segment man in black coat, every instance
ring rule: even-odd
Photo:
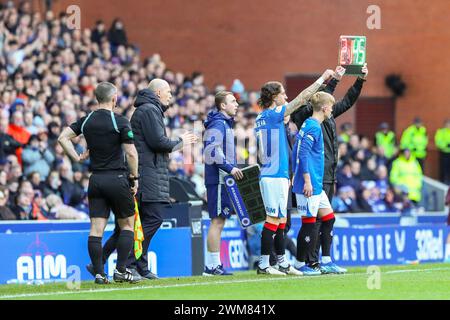
[[[169,153],[180,149],[185,145],[197,143],[197,137],[191,133],[186,133],[176,140],[172,140],[167,137],[164,121],[164,113],[168,108],[172,98],[170,85],[162,79],[153,79],[147,89],[139,91],[134,105],[136,109],[131,119],[131,123],[134,135],[134,140],[139,156],[139,188],[137,193],[140,216],[144,234],[143,249],[143,254],[137,261],[134,257],[134,252],[130,257],[128,265],[142,276],[149,279],[153,279],[157,277],[149,271],[147,257],[148,248],[151,240],[163,221],[162,210],[169,202],[169,174],[168,170],[169,158]]]
[[[333,106],[332,118],[326,120],[321,124],[324,140],[325,165],[323,183],[323,188],[331,204],[336,181],[336,173],[338,157],[338,145],[335,119],[351,108],[357,100],[359,96],[368,73],[367,64],[362,67],[363,75],[358,77],[353,85],[347,92],[344,98]],[[317,219],[315,231],[320,235],[320,241],[317,241],[317,246],[315,251],[308,259],[308,265],[313,268],[324,273],[329,273],[330,270],[320,270],[319,257],[319,252],[320,246],[327,246],[331,247],[334,218],[326,224]],[[313,111],[312,106],[309,104],[295,111],[291,118],[299,129],[305,120],[312,115]],[[340,80],[343,74],[341,67],[336,68],[336,79],[331,80],[324,91],[333,95],[337,81],[335,80]],[[337,267],[335,271],[341,273],[346,272],[345,268]]]

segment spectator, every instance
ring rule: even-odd
[[[349,154],[352,155],[358,151],[360,147],[360,139],[358,135],[356,134],[351,134],[349,138],[348,147]]]
[[[346,163],[350,161],[350,157],[348,153],[348,147],[347,143],[340,142],[338,146],[338,159],[339,157],[338,163],[338,167],[342,167],[344,163]]]
[[[435,143],[440,153],[440,180],[450,186],[450,118],[445,121],[443,128],[438,129],[435,135]]]
[[[361,174],[360,176],[361,180],[366,181],[372,181],[376,180],[376,178],[375,171],[377,167],[375,158],[371,157],[366,161],[363,162],[361,166]]]
[[[59,196],[60,198],[62,195],[61,186],[62,184],[58,171],[52,171],[48,176],[46,181],[46,185],[44,189],[44,197],[46,197],[49,195],[54,194]]]
[[[81,211],[79,211],[72,207],[65,205],[60,197],[54,194],[50,194],[52,195],[47,196],[46,201],[49,211],[49,219],[57,219],[61,220],[65,219],[80,220],[88,220],[89,218],[87,214]]]
[[[374,204],[374,200],[372,197],[372,188],[370,187],[366,187],[361,189],[363,190],[358,194],[357,199],[357,203],[359,208],[358,211],[365,212],[373,212],[372,207],[373,202]]]
[[[351,163],[349,162],[348,162],[343,165],[342,169],[338,172],[337,177],[337,187],[339,188],[343,187],[348,186],[352,187],[355,190],[359,188],[359,180],[353,176]],[[355,167],[359,165],[354,165],[354,170],[359,170]]]
[[[12,123],[10,123],[7,130],[7,134],[8,134],[18,142],[22,145],[23,145],[27,144],[29,139],[31,135],[24,127],[23,115],[22,111],[15,111],[12,115]],[[17,148],[16,153],[19,162],[21,165],[22,161],[21,155],[22,153],[22,148]]]
[[[120,19],[116,18],[113,22],[111,27],[108,33],[108,39],[113,47],[114,48],[115,48],[121,45],[126,46],[128,43],[127,37],[126,33],[124,29],[123,23]]]
[[[386,167],[381,165],[381,166],[378,167],[376,173],[376,186],[380,191],[382,196],[384,196],[386,193],[389,187],[388,172]]]
[[[31,200],[28,196],[23,193],[19,193],[16,199],[16,205],[13,207],[13,211],[15,215],[17,220],[30,220],[31,218],[32,204]]]
[[[376,201],[372,206],[374,212],[381,213],[401,213],[402,205],[402,203],[401,198],[399,202],[399,197],[396,197],[396,196],[393,189],[392,188],[388,188],[385,193],[384,197]]]
[[[57,122],[53,121],[49,123],[48,128],[48,142],[49,146],[54,146],[56,143],[59,136],[61,132],[61,127]]]
[[[46,179],[51,169],[52,164],[55,159],[54,155],[50,151],[46,142],[42,141],[35,135],[30,137],[28,145],[25,148],[22,155],[25,170],[24,171],[25,176],[35,171],[39,173],[42,180]]]
[[[392,159],[395,154],[396,150],[396,141],[395,134],[394,132],[390,130],[389,125],[387,122],[382,122],[380,125],[380,129],[375,135],[375,142],[376,146],[383,149],[385,157],[388,159]]]
[[[59,168],[59,174],[61,181],[61,187],[60,187],[62,194],[63,203],[70,206],[77,207],[82,201],[83,195],[84,193],[82,187],[78,184],[73,182],[73,176],[71,168],[67,163],[62,163]],[[79,174],[76,175],[79,176]]]
[[[40,172],[34,171],[28,175],[27,180],[31,182],[32,186],[35,191],[38,190],[42,192],[44,192],[43,191],[45,187],[45,183],[46,182],[42,181],[40,174],[38,173]]]
[[[107,36],[106,31],[105,25],[103,21],[104,20],[98,20],[94,29],[91,34],[91,40],[99,45],[102,43],[103,39]]]
[[[34,220],[47,220],[48,218],[48,213],[46,204],[45,200],[42,196],[42,192],[38,190],[37,189],[34,193],[32,202],[32,206],[31,217]]]
[[[34,117],[33,116],[33,112],[29,111],[28,111],[24,113],[24,125],[26,130],[32,135],[37,135],[38,133],[38,127],[33,124]]]
[[[416,117],[413,124],[410,126],[403,132],[400,143],[400,149],[409,149],[412,155],[419,163],[423,171],[424,165],[424,161],[426,157],[427,153],[428,138],[426,129],[423,125],[422,118]]]
[[[398,158],[394,161],[392,165],[392,169],[390,175],[390,181],[394,186],[399,187],[403,186],[407,190],[409,199],[415,203],[419,203],[421,199],[422,180],[423,178],[422,170],[418,161],[412,155],[410,149],[403,149],[400,154]]]
[[[356,195],[354,189],[350,186],[343,186],[338,189],[338,197],[334,197],[332,206],[335,210],[336,213],[355,213],[361,211],[357,203]]]
[[[11,209],[8,205],[9,197],[9,189],[4,186],[0,186],[0,220],[16,220],[17,218],[13,211]]]
[[[339,136],[339,140],[340,142],[349,143],[350,137],[352,134],[353,136],[353,127],[351,123],[347,122],[341,125],[341,129],[342,133]]]

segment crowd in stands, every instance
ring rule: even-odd
[[[337,178],[337,191],[333,201],[334,212],[341,213],[373,212],[380,213],[403,213],[408,212],[420,202],[421,198],[422,170],[419,164],[408,149],[400,151],[395,142],[395,136],[386,123],[382,123],[375,139],[353,133],[351,124],[347,123],[342,126],[342,133],[339,138],[339,158]],[[382,136],[388,137],[387,143],[383,143]],[[406,176],[405,170],[409,170]],[[407,166],[411,163],[410,168]],[[398,153],[398,157],[394,156]]]
[[[119,97],[115,112],[131,117],[134,99],[138,90],[146,88],[150,80],[156,77],[166,79],[171,86],[174,98],[173,106],[166,113],[167,134],[173,137],[188,129],[202,135],[204,119],[214,103],[214,92],[229,88],[240,102],[241,108],[235,120],[235,135],[238,140],[237,154],[239,163],[248,164],[257,163],[253,129],[258,109],[256,92],[248,92],[238,79],[228,88],[219,84],[211,91],[205,86],[203,73],[198,72],[188,75],[170,70],[158,54],[141,60],[139,48],[128,42],[126,31],[121,20],[117,18],[109,27],[99,20],[92,29],[72,30],[67,27],[65,12],[56,17],[51,10],[42,15],[38,12],[32,12],[28,1],[17,7],[11,5],[0,7],[0,220],[88,219],[87,191],[89,176],[89,162],[73,164],[56,141],[63,128],[97,108],[93,92],[96,84],[107,80],[118,87]],[[403,212],[421,200],[406,189],[400,172],[406,167],[396,162],[391,151],[373,145],[372,138],[357,136],[347,124],[343,131],[339,148],[339,170],[336,196],[333,202],[337,212]],[[201,148],[197,148],[187,160],[181,152],[172,153],[169,168],[171,175],[188,180],[195,188],[200,197],[205,198],[202,161],[192,161],[202,159]],[[76,150],[80,153],[85,149],[86,143],[82,136],[75,139]],[[399,159],[406,162],[416,159],[404,152]],[[417,177],[423,175],[418,166]]]

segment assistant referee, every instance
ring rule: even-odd
[[[95,284],[106,284],[110,282],[104,272],[102,257],[102,239],[111,209],[121,229],[117,244],[117,263],[113,278],[117,282],[136,282],[137,280],[126,266],[126,262],[134,243],[134,207],[133,194],[137,192],[138,164],[138,157],[129,120],[123,116],[113,113],[117,100],[117,89],[112,83],[102,82],[95,88],[95,95],[99,104],[98,109],[87,115],[63,130],[58,140],[60,144],[73,161],[80,162],[90,156],[92,174],[89,181],[88,195],[91,224],[88,246],[89,255],[95,272]],[[71,138],[84,134],[87,143],[88,151],[80,155],[75,150]],[[129,173],[125,161],[124,152],[125,152]]]

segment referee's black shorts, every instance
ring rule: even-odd
[[[126,172],[118,171],[111,171],[99,172],[97,171],[92,174],[89,180],[88,194],[90,218],[109,218],[111,209],[117,219],[124,219],[134,215],[134,202]]]

